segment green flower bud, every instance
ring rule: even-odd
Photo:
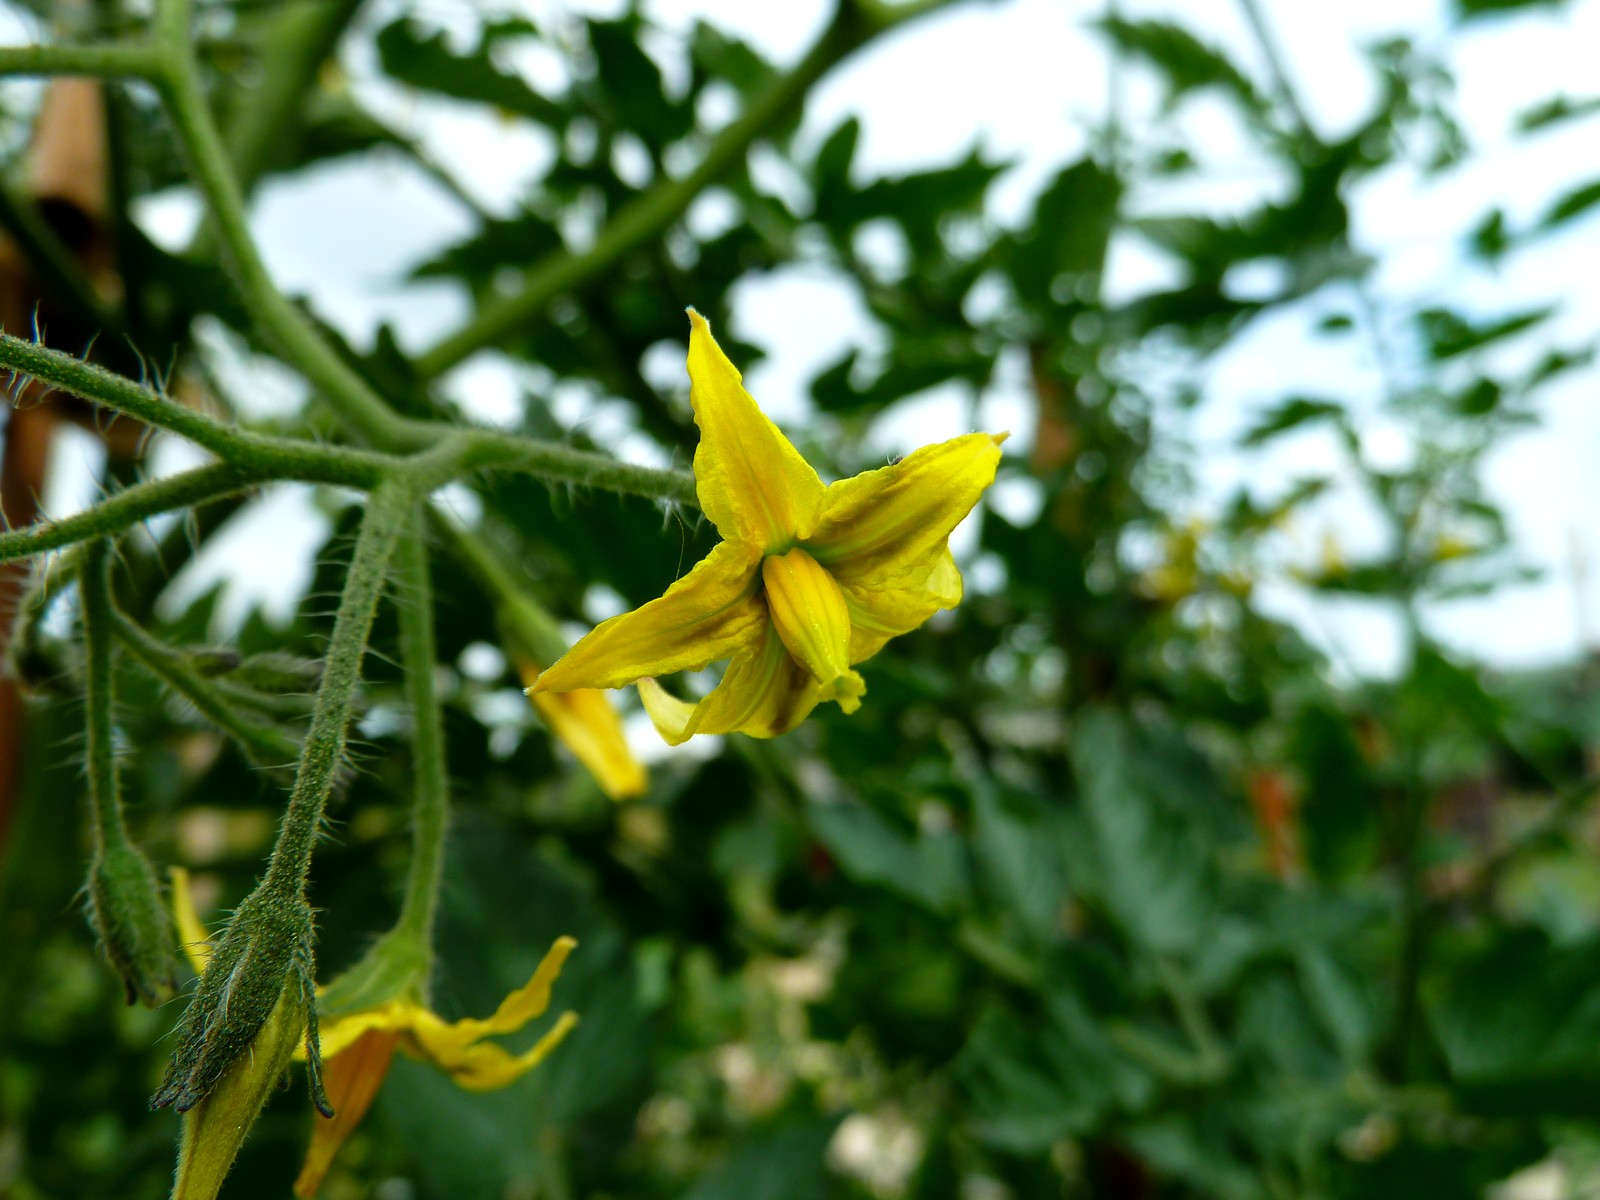
[[[175,1031],[176,1048],[163,1084],[150,1100],[152,1108],[173,1107],[182,1114],[195,1108],[232,1075],[239,1060],[261,1057],[258,1040],[279,1011],[287,990],[299,997],[293,1040],[305,1034],[310,1055],[313,1099],[321,1109],[327,1106],[321,1091],[312,976],[312,914],[304,900],[289,900],[258,892],[242,902],[204,972],[197,991]]]
[[[273,1007],[243,1054],[234,1058],[208,1092],[185,1112],[181,1146],[171,1200],[212,1200],[216,1197],[249,1130],[290,1061],[306,1027],[307,1008],[299,981],[291,979],[283,986]]]
[[[105,847],[92,861],[87,884],[89,916],[103,956],[123,982],[128,1004],[138,1001],[155,1008],[176,994],[178,959],[171,925],[151,864],[136,847],[124,842]]]

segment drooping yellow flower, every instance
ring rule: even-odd
[[[607,696],[595,689],[579,689],[562,693],[533,692],[541,670],[532,662],[520,661],[518,667],[535,709],[550,729],[588,771],[609,798],[620,800],[642,795],[648,787],[648,775],[627,746],[620,717]]]
[[[867,687],[853,667],[962,597],[962,580],[948,549],[948,537],[993,480],[1004,435],[972,434],[920,449],[890,466],[826,485],[743,388],[740,374],[718,347],[705,320],[692,309],[688,362],[692,404],[701,435],[694,462],[700,506],[724,540],[659,599],[601,624],[536,679],[531,694],[638,684],[647,710],[664,739],[675,746],[697,733],[739,732],[768,738],[791,730],[824,700],[855,712]],[[653,677],[702,667],[729,659],[722,682],[696,705],[675,699]]]
[[[386,1075],[396,1049],[433,1064],[466,1090],[485,1091],[508,1085],[538,1065],[577,1024],[577,1015],[568,1011],[527,1051],[514,1055],[486,1038],[515,1033],[547,1010],[553,985],[576,940],[561,936],[537,966],[527,984],[508,995],[490,1018],[446,1021],[424,1006],[411,988],[402,985],[401,994],[348,1011],[326,1012],[322,1014],[320,1043],[324,1066],[323,1082],[335,1115],[315,1122],[306,1160],[293,1189],[298,1197],[313,1198],[336,1152],[368,1111]],[[211,950],[208,936],[195,911],[185,870],[173,869],[172,901],[181,938],[196,972],[203,972]],[[304,1061],[303,1046],[293,1056]]]

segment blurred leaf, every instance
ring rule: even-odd
[[[1600,180],[1595,180],[1574,189],[1561,196],[1552,203],[1538,223],[1537,228],[1542,231],[1548,231],[1559,227],[1581,216],[1600,203]]]
[[[487,30],[474,50],[461,55],[452,50],[444,30],[425,35],[408,16],[385,25],[377,34],[376,45],[384,71],[397,82],[460,99],[486,104],[505,113],[516,114],[558,130],[564,128],[567,117],[562,107],[535,92],[521,77],[501,71],[491,52],[492,42]],[[506,32],[531,33],[533,28],[524,23]]]
[[[1555,311],[1554,306],[1543,306],[1480,322],[1448,309],[1434,308],[1423,310],[1418,316],[1418,323],[1429,354],[1436,361],[1444,361],[1485,347],[1528,330],[1542,322]]]
[[[1291,397],[1262,415],[1255,425],[1241,437],[1241,445],[1249,447],[1260,446],[1282,434],[1308,423],[1326,419],[1342,420],[1345,408],[1337,402],[1304,397]]]
[[[1516,117],[1516,128],[1523,132],[1533,132],[1561,122],[1584,118],[1600,112],[1600,96],[1575,100],[1562,94],[1525,110]]]
[[[1173,101],[1194,90],[1215,86],[1230,94],[1248,110],[1260,114],[1267,106],[1247,76],[1219,51],[1203,43],[1183,26],[1160,20],[1130,20],[1118,17],[1106,17],[1093,22],[1124,53],[1145,59],[1167,76]]]
[[[969,870],[961,839],[951,832],[922,832],[913,837],[899,831],[872,810],[859,804],[808,804],[805,816],[814,833],[836,858],[843,873],[860,883],[881,885],[933,911],[948,915],[967,905],[970,895]]]
[[[834,1192],[833,1181],[825,1165],[824,1152],[840,1122],[836,1120],[797,1126],[753,1139],[735,1148],[722,1166],[709,1172],[684,1195],[684,1200],[807,1200],[826,1197]]]
[[[1131,938],[1153,951],[1182,954],[1192,951],[1213,915],[1215,894],[1199,831],[1202,779],[1193,775],[1197,765],[1122,717],[1102,709],[1083,713],[1071,738],[1072,757],[1100,866],[1099,892],[1114,918]]]

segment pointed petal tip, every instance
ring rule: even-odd
[[[1002,445],[1011,435],[1010,430],[1002,431],[1001,432],[989,435],[996,446]]]

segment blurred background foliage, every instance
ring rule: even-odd
[[[741,280],[800,262],[851,280],[870,315],[882,353],[851,353],[810,380],[814,417],[788,431],[827,475],[872,468],[866,437],[901,398],[955,380],[976,408],[1003,359],[1025,364],[1031,428],[1001,474],[1029,503],[976,516],[966,602],[872,660],[869,701],[850,719],[830,709],[775,743],[733,739],[655,762],[647,796],[612,804],[539,725],[496,641],[494,607],[442,551],[434,567],[455,819],[435,1003],[449,1016],[488,1013],[561,932],[581,941],[555,995],[583,1024],[542,1069],[505,1091],[473,1096],[403,1059],[324,1186],[324,1196],[810,1198],[1561,1196],[1591,1194],[1600,1173],[1600,891],[1593,772],[1600,713],[1592,665],[1493,674],[1430,638],[1418,606],[1520,579],[1506,524],[1481,482],[1484,454],[1531,418],[1540,386],[1589,364],[1590,346],[1562,348],[1515,375],[1496,369],[1492,349],[1541,329],[1550,307],[1492,314],[1402,305],[1372,287],[1373,260],[1349,235],[1348,188],[1396,163],[1440,173],[1471,156],[1437,53],[1405,39],[1368,49],[1377,102],[1361,124],[1328,143],[1308,126],[1287,73],[1252,74],[1214,47],[1204,26],[1088,11],[1118,69],[1153,71],[1166,97],[1150,121],[1109,112],[1088,155],[1060,166],[1018,221],[998,220],[988,202],[1008,163],[960,148],[938,169],[881,177],[859,167],[854,119],[811,146],[794,138],[808,86],[874,34],[880,6],[845,0],[815,50],[788,72],[709,23],[676,45],[638,11],[542,24],[487,5],[465,40],[393,4],[218,2],[201,11],[211,96],[249,186],[340,160],[411,157],[474,214],[472,232],[414,269],[472,295],[470,331],[409,354],[387,330],[348,357],[389,399],[413,413],[450,408],[436,379],[483,347],[530,365],[515,422],[528,433],[606,451],[642,439],[683,463],[694,443],[684,380],[661,386],[651,347],[683,343],[687,303],[710,315],[735,363],[755,364],[728,299]],[[82,920],[81,717],[70,619],[21,630],[12,657],[29,695],[6,823],[0,905],[0,1193],[23,1198],[166,1195],[176,1122],[145,1110],[178,1008],[127,1009]],[[115,370],[158,370],[224,410],[259,344],[204,233],[176,252],[142,233],[128,206],[184,181],[160,108],[141,88],[109,88],[106,209],[35,208],[70,266],[85,227],[112,246],[112,329],[92,351]],[[1319,291],[1335,303],[1321,337],[1375,340],[1387,414],[1415,439],[1405,466],[1371,459],[1347,395],[1284,395],[1242,439],[1249,455],[1315,423],[1344,456],[1269,499],[1243,488],[1218,519],[1195,517],[1194,449],[1162,434],[1161,413],[1195,403],[1187,374],[1264,315]],[[125,785],[138,836],[157,861],[194,870],[214,924],[258,875],[285,781],[131,661],[121,679]],[[308,592],[287,624],[254,613],[218,648],[217,589],[176,604],[168,582],[258,500],[214,506],[124,545],[119,598],[180,660],[220,681],[248,727],[297,739],[350,546],[349,497],[325,495],[332,528]],[[509,476],[481,479],[460,502],[529,594],[572,623],[652,597],[714,539],[695,516]],[[350,963],[391,920],[408,849],[406,718],[388,609],[369,655],[353,774],[313,873],[324,979]],[[1300,585],[1391,608],[1407,633],[1401,670],[1387,679],[1351,677],[1256,601],[1281,532],[1337,478],[1356,481],[1386,529],[1378,552],[1293,568]],[[339,56],[359,55],[398,85],[548,129],[557,153],[512,213],[492,213],[343,84]],[[1250,211],[1151,214],[1129,198],[1209,171],[1176,123],[1196,99],[1225,106],[1287,184]],[[286,1196],[312,1119],[296,1086],[267,1109],[224,1195]],[[1183,264],[1180,285],[1117,302],[1100,286],[1112,234],[1130,230]],[[1586,216],[1600,199],[1590,183],[1524,226],[1487,212],[1469,252],[1497,261]],[[55,344],[81,351],[103,313],[30,258]],[[755,171],[744,149],[708,164],[714,92],[752,121],[772,170]],[[104,0],[55,12],[61,37],[126,36],[140,6]],[[604,436],[557,418],[552,396],[577,382],[615,419]],[[566,64],[564,87],[534,86],[502,52],[533,41]],[[1526,133],[1595,115],[1595,101],[1558,96],[1523,120]],[[24,152],[38,90],[6,92],[4,143]],[[159,440],[110,445],[104,485],[136,476]],[[1527,3],[1456,0],[1456,21],[1515,21]],[[30,201],[16,173],[1,218],[25,250]],[[689,198],[715,189],[715,231],[680,219]],[[272,421],[338,436],[314,403]],[[1272,286],[1240,288],[1240,268],[1264,262]],[[1244,0],[1274,64],[1266,12]],[[574,249],[604,268],[563,276]]]

